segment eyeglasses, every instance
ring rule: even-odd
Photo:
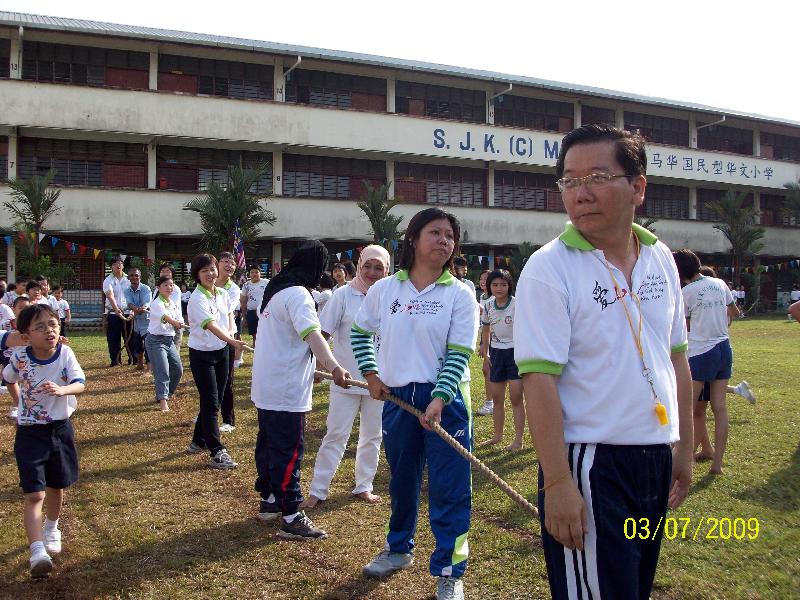
[[[582,184],[597,186],[601,186],[607,184],[616,178],[623,177],[630,177],[626,174],[618,175],[614,175],[607,173],[600,172],[598,173],[591,173],[583,177],[567,177],[556,180],[558,187],[561,192],[577,190]]]
[[[57,334],[60,330],[60,323],[52,322],[48,324],[41,324],[31,328],[34,333],[40,334],[44,334],[50,331],[55,331]]]

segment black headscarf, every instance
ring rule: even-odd
[[[274,295],[287,288],[295,286],[300,286],[310,290],[316,287],[328,261],[328,250],[319,240],[309,240],[302,244],[282,270],[274,277],[270,281],[265,289],[260,308],[261,313]]]

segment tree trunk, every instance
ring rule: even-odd
[[[34,241],[34,252],[35,258],[39,258],[39,249],[40,227],[41,226],[37,225],[34,228],[34,232],[35,236]]]

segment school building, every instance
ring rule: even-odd
[[[642,132],[648,141],[648,189],[641,216],[656,218],[656,234],[671,247],[691,247],[712,265],[730,265],[725,238],[713,228],[714,215],[707,206],[730,190],[741,191],[758,210],[766,235],[760,263],[773,266],[800,258],[800,224],[784,212],[787,183],[800,181],[800,123],[676,101],[525,77],[324,49],[56,17],[0,12],[0,179],[25,178],[56,168],[62,212],[46,224],[47,233],[82,248],[81,253],[43,241],[43,247],[76,270],[75,287],[98,290],[104,273],[104,262],[83,249],[101,249],[184,265],[194,253],[201,232],[198,215],[181,209],[214,181],[224,181],[228,164],[269,164],[270,172],[256,187],[273,195],[268,204],[278,222],[265,228],[249,257],[270,265],[283,264],[303,238],[323,239],[333,254],[355,248],[371,239],[369,223],[355,203],[365,195],[364,181],[390,184],[402,203],[394,211],[408,218],[425,205],[437,205],[456,213],[462,222],[463,251],[473,263],[496,264],[523,242],[545,244],[562,230],[566,217],[552,173],[563,133],[581,124],[607,122]],[[774,270],[763,277],[768,299],[788,291],[798,270]],[[16,246],[9,243],[0,270],[14,280]],[[0,224],[12,227],[7,211],[0,209]],[[0,183],[0,198],[7,199],[8,188]]]

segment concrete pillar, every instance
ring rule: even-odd
[[[618,107],[615,111],[615,118],[616,126],[620,128],[624,128],[625,124],[624,119],[624,109]]]
[[[388,188],[388,197],[393,198],[396,192],[395,187],[395,162],[392,160],[385,161],[386,175],[386,181]]]
[[[16,259],[15,244],[13,238],[11,243],[7,245],[7,270],[6,279],[9,285],[9,289],[14,289],[11,285],[12,282],[16,282]]]
[[[282,59],[276,59],[274,67],[274,100],[280,102],[285,102],[285,89],[284,91],[285,81],[283,63]]]
[[[155,140],[147,145],[147,185],[148,189],[158,189],[157,180],[157,145]]]
[[[18,137],[15,133],[8,136],[7,172],[8,179],[16,179],[18,171]]]
[[[386,109],[388,113],[396,113],[396,81],[394,77],[389,77],[386,81],[387,86],[386,91]]]
[[[574,128],[580,127],[582,123],[582,106],[580,102],[573,102],[574,118]]]
[[[495,252],[494,248],[490,248],[489,253],[489,267],[488,265],[489,270],[492,270],[496,269],[495,260]]]
[[[280,151],[276,151],[272,153],[273,189],[273,196],[282,196],[283,194],[282,184],[283,180],[283,153]]]
[[[146,242],[146,256],[149,260],[150,264],[155,263],[156,257],[156,239],[147,239]],[[155,281],[146,281],[152,288],[157,280],[157,276]]]
[[[697,220],[697,188],[690,185],[689,190],[689,220]]]
[[[688,119],[689,125],[689,147],[696,149],[697,147],[697,136],[698,138],[697,129],[697,125],[696,116],[693,114],[691,114]]]
[[[753,156],[760,157],[761,155],[760,130],[756,127],[753,132]]]
[[[491,164],[487,169],[487,206],[491,207],[495,206],[495,167]]]
[[[12,38],[10,41],[10,48],[9,67],[10,79],[22,79],[22,44],[18,38]]]
[[[282,263],[282,243],[278,241],[272,241],[272,276],[276,275],[280,271]]]
[[[754,190],[753,195],[753,206],[758,216],[758,223],[761,223],[760,200],[760,192]]]
[[[495,123],[495,102],[498,98],[491,98],[487,92],[486,111],[486,123],[492,125]]]
[[[151,51],[149,54],[149,90],[158,90],[158,62],[159,60],[157,51]]]

